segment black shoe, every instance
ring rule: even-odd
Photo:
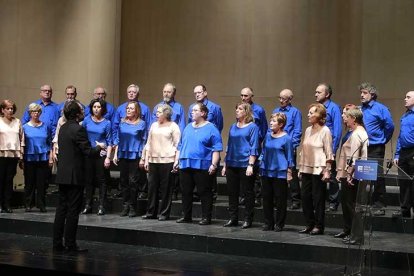
[[[275,230],[272,228],[274,227],[266,224],[264,224],[262,228],[262,231],[268,231]]]
[[[135,217],[137,216],[137,212],[136,214],[135,208],[130,208],[128,215],[130,218]]]
[[[341,232],[337,234],[334,235],[335,238],[341,238],[342,239],[349,235],[349,233],[344,231],[342,232]]]
[[[199,225],[210,225],[211,223],[211,219],[202,219],[199,221]]]
[[[3,208],[5,209],[1,209],[1,213],[13,213],[12,209],[8,208]]]
[[[141,192],[140,194],[139,192],[138,199],[147,199],[148,195],[148,194],[144,192]]]
[[[147,214],[146,214],[142,216],[142,219],[156,219],[157,217],[153,215]]]
[[[324,231],[325,230],[315,227],[312,229],[313,230],[308,233],[311,235],[323,235]]]
[[[342,242],[344,242],[345,244],[345,242],[350,240],[351,239],[350,235],[345,236],[342,240]]]
[[[408,213],[404,213],[400,210],[398,211],[396,211],[392,213],[392,218],[411,218],[411,214],[410,213],[406,214]]]
[[[324,211],[329,212],[336,212],[338,208],[336,205],[331,205]]]
[[[309,234],[313,229],[313,227],[306,227],[306,228],[299,231],[300,234]]]
[[[46,213],[47,211],[45,207],[41,207],[40,209],[39,207],[39,211],[42,213]]]
[[[300,209],[300,203],[294,202],[293,202],[289,209],[292,210]]]
[[[385,214],[385,210],[383,209],[378,209],[372,212],[373,217],[374,216],[384,216]]]
[[[88,249],[77,247],[79,246],[74,246],[76,247],[66,247],[65,252],[68,253],[87,253],[88,251]]]
[[[25,212],[32,212],[32,209],[28,207],[26,207],[25,210]]]
[[[192,223],[192,219],[191,218],[189,219],[183,217],[181,218],[176,220],[176,223]]]
[[[169,219],[167,216],[160,215],[158,218],[158,221],[165,221]]]
[[[254,207],[261,207],[262,205],[262,200],[260,198],[256,198],[258,199],[255,199]]]
[[[99,207],[97,214],[99,216],[105,215],[105,209],[103,207]]]
[[[350,239],[346,240],[343,240],[343,243],[350,245],[361,245],[362,243],[360,240]]]
[[[243,229],[251,228],[252,226],[252,222],[250,221],[245,221],[241,227]]]
[[[242,196],[239,200],[239,205],[245,205],[245,198],[243,197]]]
[[[283,227],[276,225],[275,224],[274,230],[275,232],[279,232],[283,231]]]
[[[88,205],[86,205],[84,209],[81,213],[82,214],[88,214],[92,213],[92,207]]]
[[[231,220],[231,219],[227,221],[223,226],[224,227],[231,227],[238,226],[238,221],[236,220]]]

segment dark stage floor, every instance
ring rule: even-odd
[[[263,258],[245,257],[229,255],[193,252],[140,246],[86,241],[79,241],[80,245],[89,249],[88,253],[84,254],[72,255],[60,253],[56,254],[51,249],[51,238],[5,233],[0,233],[0,270],[3,275],[11,275],[6,273],[26,272],[35,270],[43,275],[87,274],[92,275],[343,275],[344,265],[337,265],[308,262],[286,261]],[[371,275],[410,275],[408,272],[374,268]]]

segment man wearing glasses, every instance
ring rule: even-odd
[[[281,112],[286,115],[287,121],[284,129],[292,139],[294,161],[296,167],[296,152],[297,148],[300,144],[302,133],[302,115],[299,109],[298,109],[291,104],[293,97],[293,92],[289,89],[283,89],[279,95],[279,100],[280,106],[274,109],[272,113]],[[290,188],[289,190],[290,194],[290,200],[292,203],[289,209],[299,209],[301,200],[301,191],[298,176],[298,171],[295,166],[292,169],[292,179],[289,184]]]
[[[52,137],[54,137],[58,120],[60,116],[57,104],[52,101],[52,97],[53,91],[51,86],[47,84],[41,86],[40,91],[40,99],[34,102],[38,104],[42,107],[42,112],[40,117],[40,121],[50,126],[52,130]],[[22,126],[30,120],[30,116],[27,107],[22,118]]]

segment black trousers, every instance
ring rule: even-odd
[[[352,224],[353,218],[355,214],[355,206],[357,195],[358,182],[354,185],[353,186],[348,183],[346,178],[341,178],[341,188],[342,192],[341,201],[343,214],[343,218],[344,224],[343,231],[349,234],[351,231]]]
[[[372,199],[374,207],[381,208],[385,207],[386,206],[384,196],[386,192],[385,179],[382,177],[378,177],[377,181],[374,184],[374,190],[372,195]],[[384,159],[385,153],[385,145],[369,145],[368,148],[368,158],[371,159],[378,159],[379,164],[378,169],[378,175],[383,174],[383,168],[382,163]]]
[[[106,170],[104,164],[105,156],[103,157],[91,158],[87,158],[85,163],[86,171],[86,175],[85,198],[85,205],[92,206],[95,187],[98,186],[99,190],[99,205],[103,207],[105,206],[107,194],[107,177]]]
[[[401,149],[400,154],[398,165],[401,169],[398,174],[402,177],[399,181],[400,191],[400,201],[402,214],[407,216],[411,216],[411,210],[414,206],[414,181],[409,179],[403,179],[407,177],[404,172],[412,177],[414,174],[414,148],[407,148],[405,149]]]
[[[10,207],[11,198],[13,193],[13,180],[16,174],[17,170],[17,164],[19,159],[17,158],[4,157],[0,157],[0,204],[1,208],[5,209],[9,209]]]
[[[180,177],[182,193],[182,201],[183,215],[185,219],[192,219],[192,211],[193,191],[196,186],[201,201],[202,213],[202,219],[211,219],[212,215],[213,197],[212,187],[213,185],[213,179],[216,175],[209,175],[208,170],[193,169],[189,168],[180,170]]]
[[[139,169],[139,165],[138,160],[124,159],[119,159],[120,175],[120,180],[123,202],[123,204],[135,208],[137,207],[137,203],[138,185],[141,177],[146,177],[146,174]]]
[[[174,180],[172,171],[173,167],[173,163],[149,163],[148,192],[148,200],[147,215],[154,217],[158,214],[165,217],[169,218],[171,209],[172,199],[172,194],[173,182]],[[159,204],[159,197],[161,197],[161,204]]]
[[[56,209],[53,232],[53,247],[63,246],[63,238],[64,238],[66,246],[72,248],[77,246],[76,241],[76,237],[80,212],[82,207],[83,193],[84,187],[80,185],[60,184],[59,187],[59,192],[58,205]]]
[[[262,180],[263,208],[264,216],[264,221],[265,225],[272,227],[275,225],[283,228],[285,224],[286,217],[287,211],[287,203],[288,187],[287,180],[285,179],[270,177],[264,177],[263,175]],[[276,200],[276,219],[274,216],[274,203]]]
[[[296,166],[292,168],[292,179],[293,180],[289,181],[289,189],[288,191],[290,195],[289,196],[292,202],[297,202],[298,204],[301,200],[301,189],[299,180],[298,175],[298,171],[296,167]],[[296,164],[297,158],[296,160],[297,153],[295,148],[294,151],[293,155],[294,161],[295,166],[297,163]]]
[[[244,187],[245,207],[244,220],[250,222],[253,220],[255,195],[254,188],[255,187],[256,173],[254,173],[250,176],[246,176],[246,168],[226,167],[226,177],[228,190],[229,202],[229,209],[230,219],[234,221],[238,221],[238,214],[239,198],[241,190],[241,187]]]
[[[46,204],[45,202],[46,188],[47,179],[49,176],[49,170],[48,161],[37,161],[33,162],[29,161],[24,161],[24,176],[25,186],[24,190],[25,200],[25,208],[31,208],[35,206],[35,205],[39,208],[45,208]]]
[[[325,208],[325,203],[327,184],[322,181],[322,175],[317,175],[302,173],[302,202],[303,212],[305,217],[306,223],[308,227],[316,227],[320,229],[324,230]]]

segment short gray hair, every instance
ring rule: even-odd
[[[372,96],[374,100],[376,99],[378,95],[378,91],[376,87],[370,83],[368,82],[364,82],[360,84],[358,88],[359,88],[360,92],[362,90],[367,90]]]

